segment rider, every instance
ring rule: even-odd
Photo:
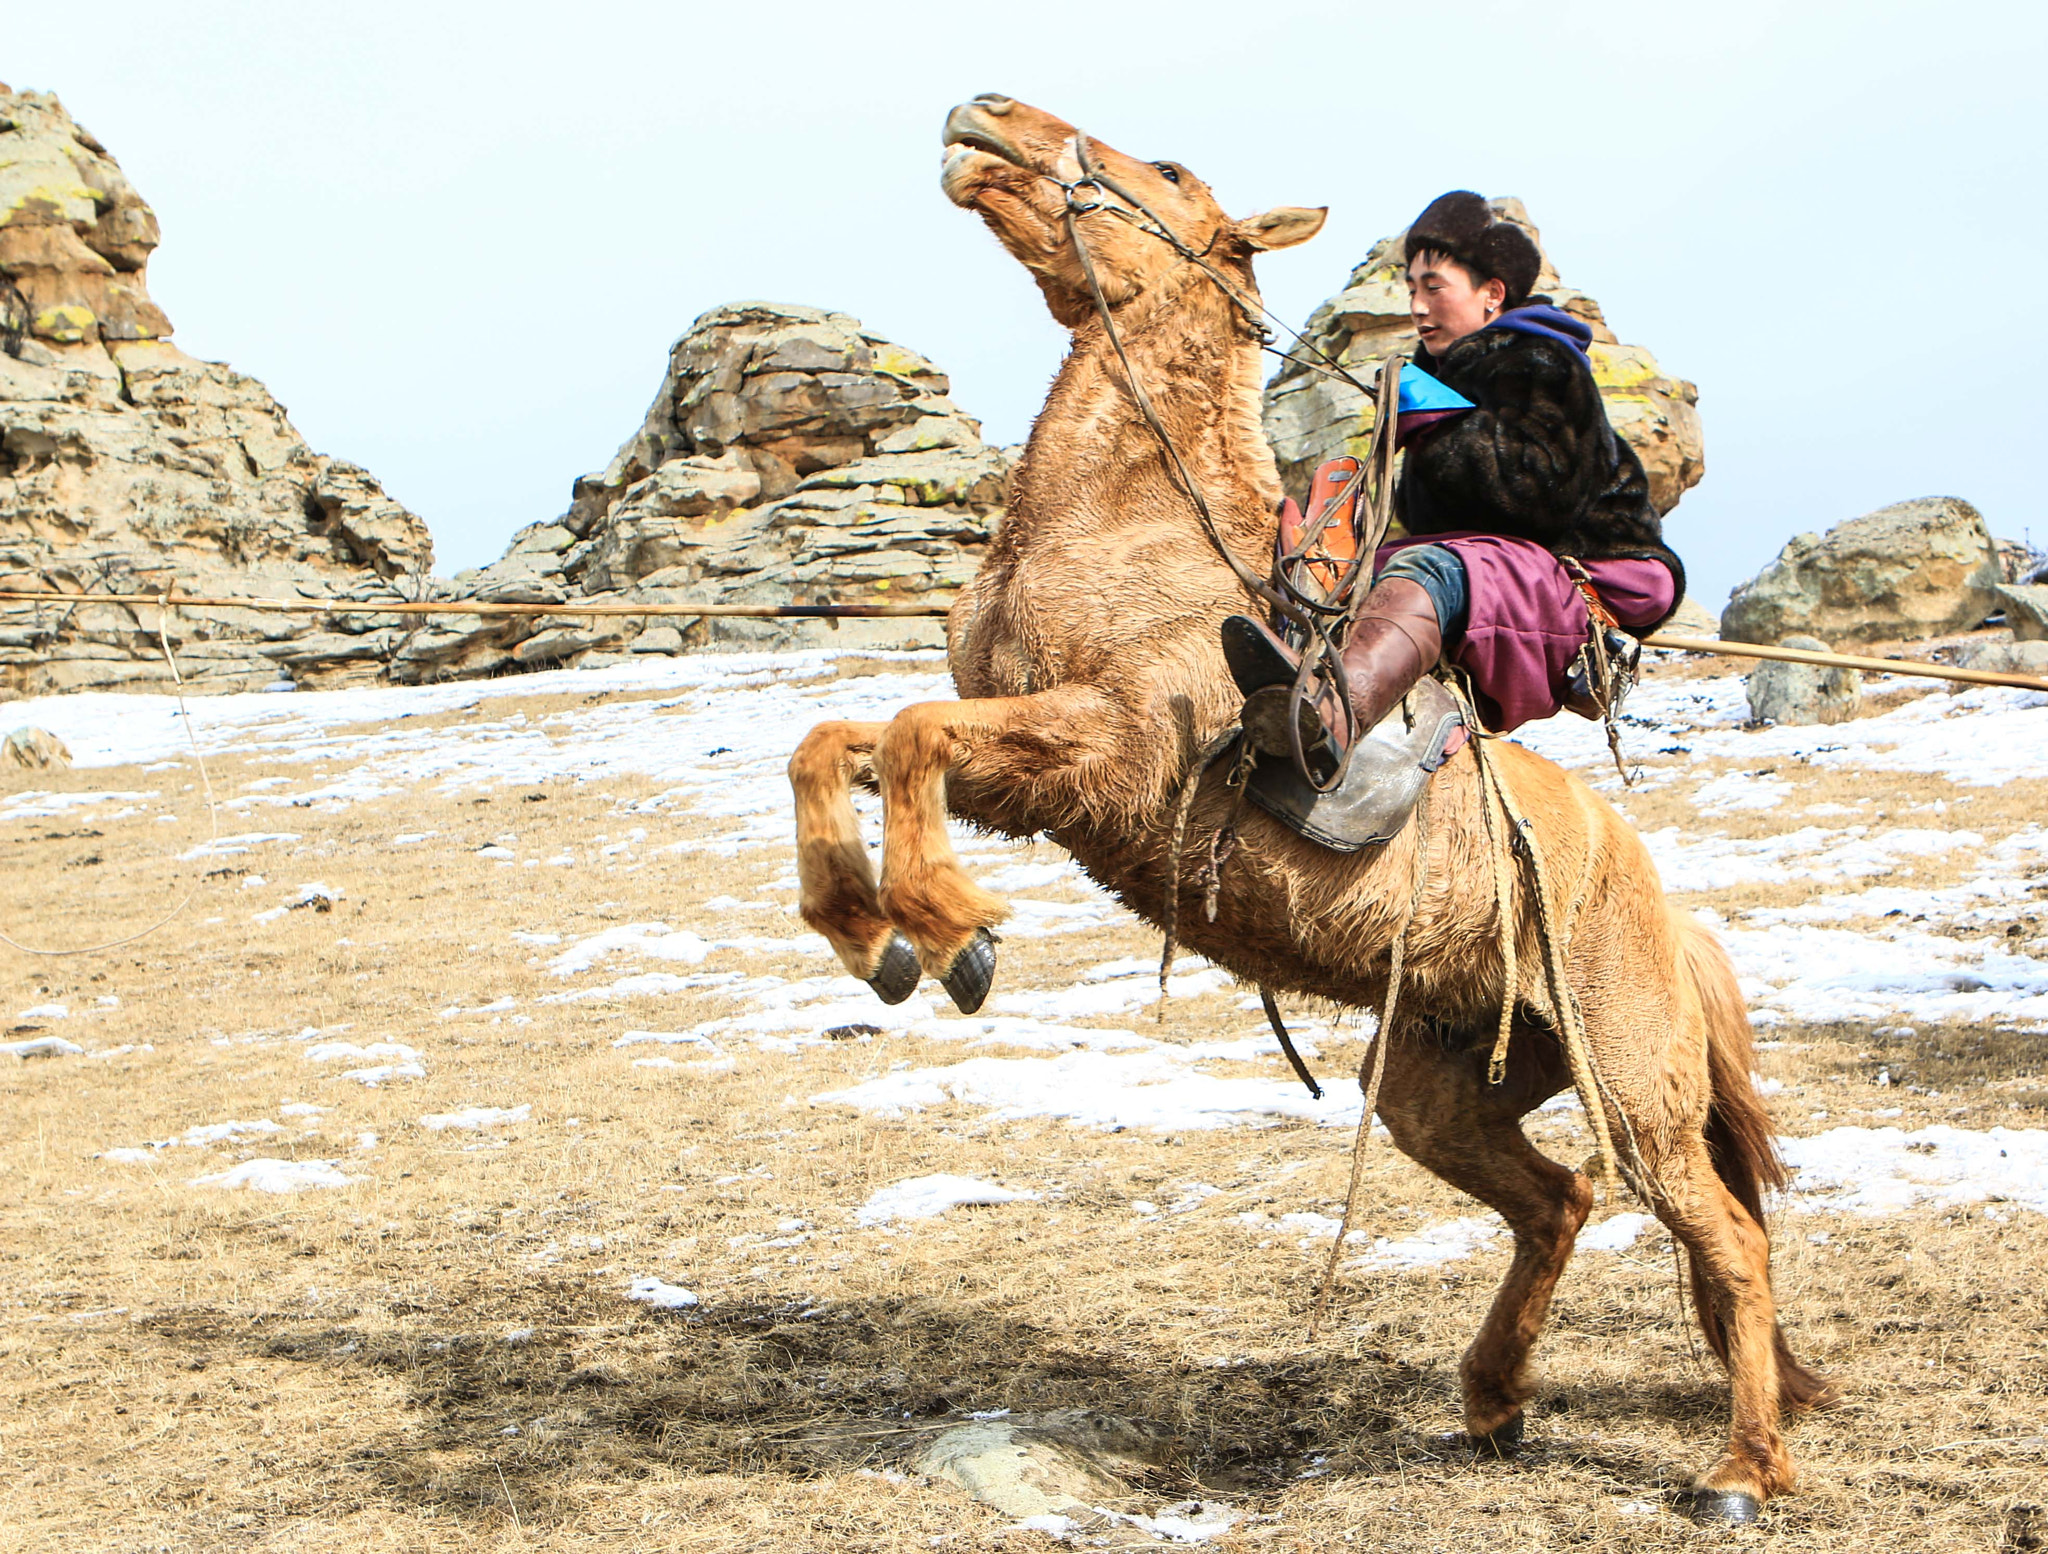
[[[1498,732],[1553,714],[1564,704],[1571,665],[1594,629],[1581,579],[1622,629],[1641,637],[1665,623],[1684,595],[1684,567],[1663,540],[1643,467],[1635,451],[1612,430],[1587,357],[1592,330],[1542,295],[1531,295],[1542,262],[1532,239],[1475,193],[1455,190],[1430,203],[1405,234],[1407,281],[1420,344],[1413,362],[1474,407],[1432,421],[1407,443],[1393,511],[1410,538],[1381,547],[1375,582],[1353,620],[1343,655],[1350,705],[1343,706],[1329,677],[1313,687],[1302,729],[1305,744],[1339,759],[1355,735],[1370,730],[1440,658],[1468,672],[1481,716]],[[1243,693],[1294,682],[1299,657],[1276,633],[1248,617],[1235,615],[1222,628],[1226,658]],[[1254,741],[1285,754],[1285,723]]]

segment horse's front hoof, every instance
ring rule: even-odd
[[[883,1002],[890,1005],[900,1004],[910,997],[918,985],[922,973],[917,953],[908,939],[900,932],[893,932],[873,973],[865,980]]]
[[[1743,1526],[1753,1524],[1760,1518],[1761,1504],[1759,1498],[1744,1491],[1701,1489],[1693,1492],[1688,1514],[1693,1521],[1702,1525],[1725,1526]]]
[[[1477,1455],[1490,1455],[1505,1458],[1515,1455],[1522,1445],[1525,1432],[1525,1415],[1519,1411],[1485,1435],[1467,1435],[1469,1448]]]
[[[1444,1451],[1469,1453],[1475,1457],[1505,1459],[1516,1455],[1522,1445],[1525,1431],[1525,1416],[1519,1411],[1487,1434],[1475,1435],[1465,1431],[1456,1431],[1436,1436],[1433,1443]]]
[[[995,936],[984,926],[977,929],[965,948],[958,954],[940,979],[956,1007],[963,1014],[974,1014],[981,1008],[992,986],[996,967]]]

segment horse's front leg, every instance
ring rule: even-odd
[[[849,972],[869,983],[886,1003],[901,1003],[914,992],[921,974],[917,957],[909,942],[896,931],[879,904],[877,885],[852,801],[852,785],[873,781],[872,753],[885,724],[830,722],[816,726],[797,747],[787,768],[795,802],[800,917],[826,939]]]
[[[879,902],[881,913],[909,939],[924,967],[940,979],[959,1008],[970,1013],[980,1006],[993,980],[995,957],[990,929],[1009,914],[1006,903],[974,882],[961,868],[946,830],[946,795],[949,776],[993,798],[1000,810],[1031,817],[1032,824],[1054,824],[1083,807],[1077,768],[1098,760],[1107,777],[1120,741],[1107,699],[1095,688],[1077,684],[1027,696],[916,704],[896,714],[874,745],[871,763],[883,796],[885,846]]]

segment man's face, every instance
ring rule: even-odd
[[[1407,274],[1411,312],[1425,350],[1439,357],[1456,341],[1478,331],[1498,315],[1504,300],[1505,286],[1495,278],[1475,285],[1472,275],[1463,265],[1443,254],[1423,250],[1410,263]]]

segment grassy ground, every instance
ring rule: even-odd
[[[728,829],[711,815],[635,811],[656,785],[631,779],[445,794],[424,787],[336,811],[281,809],[227,824],[299,833],[241,855],[177,862],[207,831],[188,770],[96,770],[55,785],[159,792],[119,820],[100,810],[0,827],[0,929],[38,944],[81,943],[151,919],[201,875],[198,901],[165,932],[103,957],[0,960],[0,1014],[61,1002],[72,1017],[9,1023],[81,1042],[90,1054],[0,1066],[0,1535],[18,1550],[1029,1549],[1045,1540],[900,1469],[934,1430],[972,1410],[1084,1407],[1168,1424],[1180,1443],[1152,1498],[1223,1497],[1248,1512],[1222,1548],[1659,1549],[1756,1542],[1790,1550],[2023,1548],[2048,1472],[2048,1220],[1995,1205],[1874,1218],[1786,1215],[1777,1247],[1778,1288],[1796,1348],[1848,1387],[1850,1403],[1793,1430],[1806,1482],[1754,1534],[1700,1534],[1667,1506],[1718,1449],[1727,1391],[1680,1319],[1668,1241],[1574,1261],[1540,1353],[1547,1378],[1517,1461],[1476,1463],[1433,1442],[1457,1422],[1455,1365],[1506,1262],[1499,1244],[1433,1270],[1347,1276],[1329,1329],[1305,1335],[1324,1244],[1249,1231],[1237,1214],[1337,1208],[1349,1136],[1303,1124],[1162,1136],[987,1120],[958,1104],[887,1121],[809,1099],[889,1070],[968,1055],[921,1039],[862,1034],[786,1053],[737,1049],[732,1069],[634,1066],[686,1048],[611,1045],[628,1028],[682,1029],[739,1007],[717,986],[631,1003],[540,1003],[569,986],[517,932],[577,936],[649,919],[706,932],[711,897],[772,904],[717,913],[717,932],[789,938],[788,849],[661,852]],[[1857,1027],[1777,1027],[1761,1061],[1784,1132],[1860,1122],[2048,1127],[2047,1037],[1924,1027],[1910,1044]],[[1800,804],[1842,803],[1868,824],[1964,824],[1995,842],[2048,810],[2048,781],[1964,791],[1939,778],[1786,768]],[[877,1187],[935,1170],[987,1177],[1042,1197],[902,1228],[860,1228],[851,1213]],[[1150,933],[1128,924],[1006,944],[1002,988],[1064,987],[1087,965],[1157,951]],[[1384,1234],[1474,1208],[1381,1146],[1367,1164],[1368,1225]],[[189,1185],[250,1155],[333,1160],[359,1183],[284,1197]],[[332,1040],[417,1048],[427,1076],[368,1088],[306,1059],[308,1026]],[[1698,817],[1678,784],[1627,797],[1637,823],[1760,837],[1791,828],[1790,809]],[[280,1119],[284,1134],[168,1148],[128,1164],[99,1156],[228,1119]],[[1252,1032],[1233,994],[1171,1004],[1169,1040]],[[797,979],[831,970],[813,955],[768,946],[706,962]],[[423,1115],[527,1103],[528,1121],[479,1132],[425,1128]],[[1812,886],[1761,884],[1695,899],[1726,913],[1810,898]],[[643,1273],[689,1285],[702,1305],[660,1313],[621,1298]],[[304,769],[229,756],[212,764],[223,793]],[[1563,1159],[1584,1150],[1569,1115],[1542,1114],[1532,1130]],[[577,868],[518,867],[474,851],[506,837],[522,860],[573,852]],[[1185,1214],[1137,1214],[1197,1181],[1222,1190]],[[317,879],[341,899],[251,922]],[[1914,887],[1952,884],[1962,866],[1941,855],[1913,862]],[[1317,1060],[1335,1075],[1363,1051],[1338,1039]]]

